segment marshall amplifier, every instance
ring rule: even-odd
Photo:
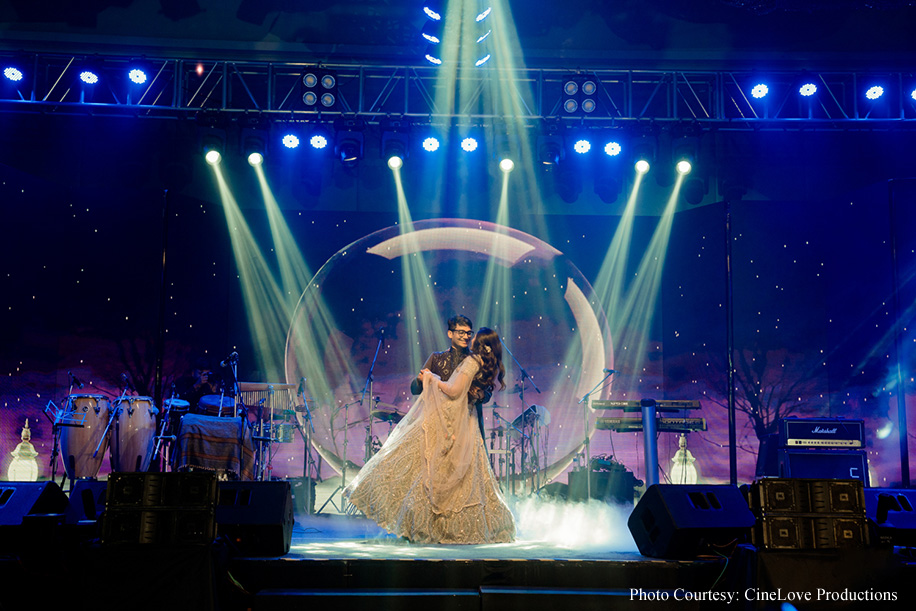
[[[778,421],[780,448],[819,448],[856,449],[864,447],[864,420],[833,419],[829,418],[785,418]]]

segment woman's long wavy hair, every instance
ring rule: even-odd
[[[481,400],[485,393],[492,393],[495,382],[499,382],[501,391],[506,388],[504,381],[505,373],[505,368],[502,362],[502,345],[498,334],[489,328],[481,327],[475,336],[473,342],[473,353],[480,357],[482,364],[473,381],[469,393],[475,400]]]

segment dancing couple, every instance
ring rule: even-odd
[[[497,381],[505,389],[500,338],[494,331],[482,327],[474,336],[471,322],[466,316],[456,316],[448,321],[448,335],[452,345],[448,351],[431,355],[411,387],[420,395],[377,454],[369,460],[345,490],[351,503],[388,531],[418,543],[469,544],[508,542],[515,538],[515,523],[490,467],[482,435],[478,434],[480,417],[478,407],[492,392]]]

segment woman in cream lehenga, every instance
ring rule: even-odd
[[[493,475],[478,428],[476,411],[469,405],[469,395],[473,398],[482,397],[498,381],[502,387],[505,370],[501,361],[502,351],[499,336],[490,329],[480,328],[471,344],[471,354],[458,367],[447,381],[427,370],[422,371],[423,392],[377,454],[368,461],[345,491],[352,504],[388,531],[419,543],[470,544],[505,542],[515,540],[515,522]]]

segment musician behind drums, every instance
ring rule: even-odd
[[[220,380],[219,375],[213,372],[206,358],[197,358],[194,363],[190,372],[175,381],[175,388],[179,398],[188,402],[192,412],[196,412],[200,398],[207,395],[220,394]]]

